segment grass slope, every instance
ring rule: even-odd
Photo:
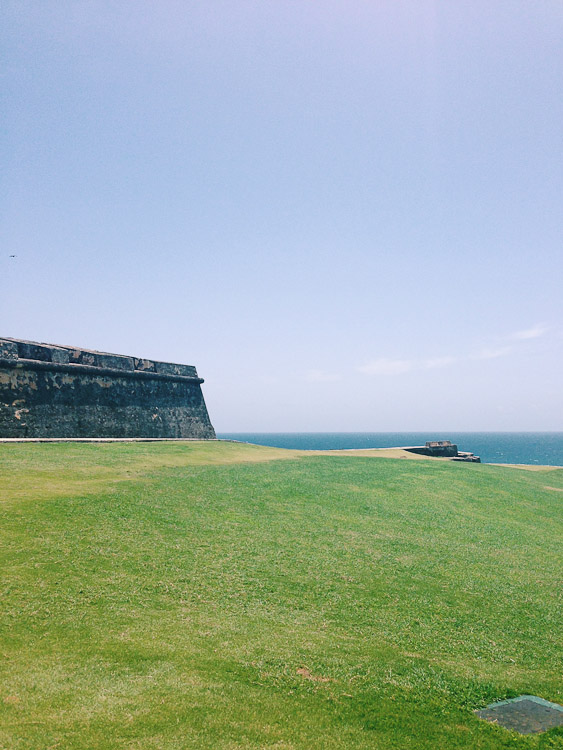
[[[0,537],[2,584],[0,655],[0,747],[12,750],[111,748],[134,750],[218,749],[493,748],[563,748],[563,731],[523,737],[477,719],[471,710],[494,700],[528,692],[563,703],[560,598],[563,470],[531,472],[493,466],[350,456],[304,456],[296,452],[226,443],[191,444],[9,445],[0,446]]]

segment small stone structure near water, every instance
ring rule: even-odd
[[[436,457],[446,457],[452,460],[471,462],[476,462],[480,463],[480,457],[476,456],[472,453],[458,450],[458,446],[447,439],[443,441],[427,441],[424,446],[419,446],[405,447],[404,450],[421,455]]]
[[[156,361],[77,348],[0,337],[0,438],[181,438],[214,439],[215,433],[209,418],[201,388],[202,380],[193,366]]]

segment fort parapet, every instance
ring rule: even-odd
[[[215,433],[209,418],[201,388],[202,380],[193,366],[156,361],[77,348],[0,337],[0,437],[11,438],[137,437],[214,439]]]

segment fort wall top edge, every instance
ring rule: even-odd
[[[205,382],[198,375],[194,366],[114,354],[70,346],[52,344],[5,337],[0,337],[0,366],[9,367],[27,367],[33,369],[41,369],[91,372],[118,375],[122,377],[144,377],[161,379],[186,380],[201,383]]]

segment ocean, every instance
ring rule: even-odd
[[[356,433],[217,433],[218,438],[235,440],[256,444],[286,448],[315,450],[366,448],[378,448],[423,445],[428,440],[449,440],[458,445],[458,450],[471,452],[481,457],[482,463],[501,463],[563,466],[563,432],[396,432]]]

